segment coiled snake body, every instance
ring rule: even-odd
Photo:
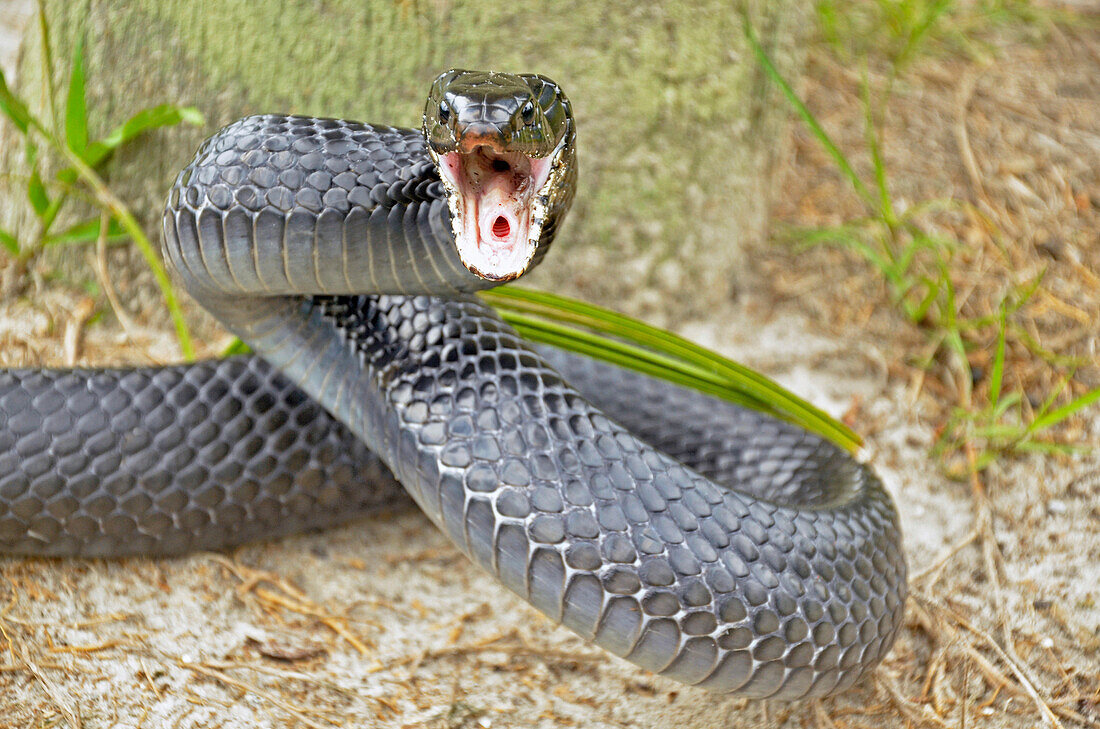
[[[828,694],[851,685],[886,654],[901,623],[906,573],[895,508],[873,472],[814,435],[757,413],[624,370],[525,342],[470,293],[517,276],[542,259],[569,204],[574,180],[572,114],[557,85],[542,77],[451,71],[437,78],[428,100],[423,132],[283,115],[247,117],[210,138],[175,183],[164,215],[165,255],[194,296],[263,356],[154,370],[0,372],[0,551],[50,555],[168,554],[221,546],[345,520],[392,498],[389,471],[464,553],[552,619],[638,665],[691,684],[753,697],[795,698]]]

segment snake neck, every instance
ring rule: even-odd
[[[453,296],[499,285],[470,272],[457,252],[446,192],[420,131],[317,118],[266,115],[243,118],[211,137],[179,175],[169,195],[163,219],[164,252],[190,292],[200,301],[214,303],[216,317],[222,314],[216,302],[224,298],[234,309],[242,296],[259,297],[299,295],[306,290],[318,295],[353,295],[368,291],[376,294]],[[575,188],[575,154],[570,136],[553,198],[546,200],[546,221],[531,267],[541,262],[564,220]]]

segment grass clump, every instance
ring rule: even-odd
[[[956,286],[966,242],[938,232],[942,226],[928,225],[928,218],[949,213],[980,219],[984,227],[999,236],[996,225],[973,204],[954,198],[932,199],[902,208],[893,201],[878,126],[896,75],[927,45],[960,33],[956,20],[961,17],[1024,17],[1033,11],[1028,2],[979,2],[964,12],[951,0],[875,0],[857,5],[850,14],[840,13],[836,2],[824,0],[816,5],[823,34],[830,46],[851,49],[846,38],[873,38],[876,45],[856,46],[864,54],[875,52],[887,59],[885,86],[878,97],[873,94],[865,58],[861,84],[865,149],[871,161],[870,174],[861,174],[782,75],[777,70],[747,22],[744,30],[757,60],[795,114],[822,147],[861,202],[866,214],[839,225],[795,230],[789,237],[801,246],[828,245],[855,252],[880,275],[895,306],[909,322],[924,332],[931,346],[916,363],[926,369],[945,361],[955,385],[955,401],[939,430],[935,449],[950,475],[962,477],[984,470],[1002,454],[1025,452],[1068,452],[1075,447],[1051,437],[1054,428],[1076,413],[1100,400],[1100,387],[1070,398],[1067,375],[1043,403],[1033,406],[1019,389],[1011,389],[1004,380],[1006,344],[1022,350],[1030,346],[1025,328],[1013,323],[1013,318],[1041,285],[1041,278],[1014,281],[992,307],[1000,314],[973,315],[961,302]],[[981,396],[975,396],[975,385],[986,379],[970,362],[993,362]],[[873,26],[882,32],[868,33]]]
[[[100,139],[89,139],[83,43],[78,40],[72,54],[63,116],[56,107],[49,29],[41,4],[38,16],[47,109],[45,118],[32,112],[29,105],[11,90],[0,70],[0,111],[23,137],[25,162],[30,174],[22,182],[26,197],[38,221],[32,234],[23,238],[0,228],[0,247],[13,259],[18,271],[24,271],[46,248],[67,245],[106,244],[131,240],[138,248],[155,279],[173,321],[182,354],[189,360],[194,358],[193,344],[176,295],[154,245],[126,204],[111,189],[102,176],[103,166],[118,149],[147,131],[184,122],[200,126],[204,120],[197,108],[166,104],[143,109]],[[83,200],[96,210],[90,217],[58,231],[57,226],[63,212],[73,200]],[[58,170],[45,177],[43,153],[53,155]]]

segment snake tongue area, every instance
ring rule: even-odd
[[[537,201],[548,181],[552,167],[552,157],[530,157],[519,152],[496,150],[487,145],[479,145],[469,151],[457,151],[439,155],[439,170],[448,193],[456,244],[461,260],[472,272],[486,279],[505,281],[518,277],[527,269],[537,247],[542,223],[535,209]]]

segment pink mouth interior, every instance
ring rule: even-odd
[[[498,152],[482,144],[469,153],[454,152],[440,155],[441,174],[459,196],[458,210],[451,208],[455,221],[456,242],[462,262],[474,273],[488,279],[510,279],[522,274],[534,253],[535,242],[531,241],[531,204],[538,191],[546,181],[551,167],[549,159],[528,157],[518,152]]]

